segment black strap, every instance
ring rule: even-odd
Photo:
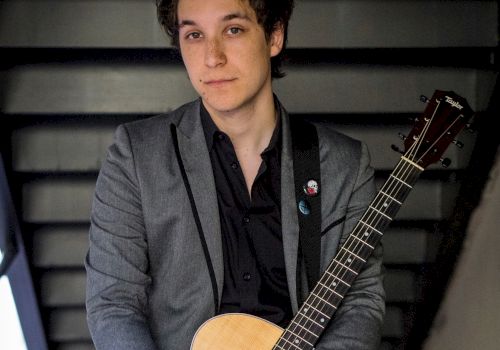
[[[319,279],[320,265],[321,237],[321,184],[318,137],[316,129],[314,125],[300,118],[290,118],[292,141],[295,189],[299,226],[299,256],[297,270],[298,299],[300,304],[301,296],[301,282],[300,275],[301,259],[303,259],[306,271],[308,289],[311,290]]]
[[[219,307],[218,292],[218,288],[214,270],[210,257],[207,244],[205,238],[198,212],[196,206],[191,188],[180,153],[178,142],[177,134],[175,125],[171,123],[170,127],[172,138],[176,156],[183,180],[188,196],[199,235],[206,261],[208,270],[212,284],[212,288],[214,301],[214,314],[218,314]]]

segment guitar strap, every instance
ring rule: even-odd
[[[321,232],[321,181],[318,138],[317,131],[314,125],[309,122],[297,117],[290,119],[292,142],[294,173],[295,190],[299,228],[299,249],[297,271],[297,298],[300,306],[302,302],[302,282],[301,273],[302,261],[306,271],[308,289],[311,290],[319,279],[320,266]]]

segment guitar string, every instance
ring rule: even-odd
[[[345,272],[342,277],[337,276],[338,274],[333,273],[336,270],[334,269],[332,273],[333,275],[333,280],[325,283],[321,283],[323,278],[320,279],[314,288],[311,295],[321,300],[323,305],[325,305],[324,301],[327,301],[324,299],[331,299],[332,294],[337,294],[337,288],[335,285],[333,289],[329,287],[336,279],[340,279],[343,283],[348,270],[344,267],[353,267],[352,262],[359,260],[355,253],[354,257],[352,251],[358,251],[360,246],[364,245],[364,243],[356,241],[353,249],[352,246],[352,241],[350,248],[341,249],[342,253],[335,257],[330,264],[330,266],[335,262],[341,261],[350,263],[350,265],[344,264],[343,269],[341,267],[341,272]],[[396,192],[400,191],[400,190],[404,185],[398,181],[391,181],[393,182],[387,181],[384,184],[383,188],[378,192],[375,198],[370,205],[372,210],[367,211],[365,214],[369,213],[368,221],[374,220],[369,218],[373,214],[378,221],[371,227],[377,227],[380,223],[380,221],[386,219],[382,219],[382,215],[386,215],[387,211],[385,213],[384,210],[392,209],[390,205],[386,205],[387,203],[387,199],[385,199],[381,202],[385,203],[380,207],[380,197],[385,196],[386,193],[390,198],[394,198],[395,194],[390,191],[395,191],[392,189],[386,192],[381,192],[388,183],[388,188],[392,187],[392,184],[396,184],[396,188],[400,187]],[[294,330],[291,330],[289,326],[285,331],[291,332],[295,336],[300,338],[299,345],[303,340],[307,342],[304,338],[307,336],[308,328],[313,330],[318,330],[321,332],[324,326],[320,325],[316,322],[314,322],[311,318],[306,316],[302,311],[306,308],[301,308],[297,316],[303,320],[305,317],[310,323],[311,321],[311,326],[304,328],[302,326],[298,335],[296,330],[298,325],[294,327]],[[414,175],[418,175],[420,173],[419,169],[415,169],[415,166],[405,161],[404,160],[402,164],[407,166],[406,170],[405,168],[401,169],[404,175],[409,170],[411,175],[411,170],[414,169],[415,173]],[[416,150],[420,147],[413,147],[418,143],[419,146],[422,144],[423,137],[421,136],[427,131],[425,131],[418,137],[417,142],[413,143],[408,152],[408,159],[413,160],[411,159],[415,157],[410,155],[412,151],[411,149],[414,148]],[[402,161],[396,166],[396,171],[392,172],[398,174],[394,177],[401,179],[398,168]],[[359,222],[355,227],[352,232],[353,235],[356,235],[356,230],[359,226]],[[297,317],[292,320],[292,324],[297,322],[302,323]],[[366,237],[368,243],[369,239],[374,230],[370,227],[371,231],[368,237]],[[315,332],[311,332],[317,340],[318,336]],[[330,313],[323,309],[317,311],[324,311],[324,314],[328,314]],[[439,106],[439,101],[438,105],[435,110],[433,116],[433,118]],[[327,281],[330,280],[330,276],[326,274],[327,278]],[[290,343],[292,346],[297,347],[294,343]],[[426,123],[427,130],[430,123]],[[325,298],[325,294],[327,297],[330,293],[330,298]],[[350,236],[345,242],[348,243]],[[307,346],[311,346],[309,342],[308,342]],[[320,292],[315,291],[319,288]],[[391,192],[390,196],[387,192]],[[359,239],[361,237],[354,236]],[[347,261],[351,258],[351,262]],[[275,345],[279,346],[279,342]],[[382,237],[378,237],[377,240],[378,240]],[[346,255],[349,258],[345,259]],[[326,327],[327,322],[324,322]],[[364,263],[362,260],[361,262],[363,265]],[[339,266],[337,263],[335,267]],[[410,176],[406,175],[409,179]],[[394,202],[392,199],[389,201]],[[419,152],[415,152],[416,155]],[[408,181],[406,179],[402,181]],[[412,183],[413,181],[416,179],[412,179]],[[310,299],[308,297],[306,301]],[[362,219],[364,219],[364,214]],[[390,217],[392,215],[387,215]],[[358,255],[363,255],[362,253]],[[339,301],[337,305],[341,302]],[[311,305],[313,308],[315,306]],[[379,195],[382,193],[382,196]],[[324,293],[321,293],[322,290]],[[406,196],[406,194],[403,195]],[[329,268],[326,269],[329,270]]]
[[[438,109],[440,105],[440,100],[436,99],[437,104],[432,116],[426,123],[420,135],[417,137],[416,142],[413,143],[412,146],[406,155],[406,158],[411,161],[414,161],[415,164],[413,168],[409,162],[407,169],[402,172],[405,173],[409,168],[411,176],[411,169],[415,170],[414,175],[418,176],[423,169],[423,168],[420,169],[418,165],[416,165],[419,161],[423,159],[423,158],[438,141],[444,137],[444,136],[451,128],[463,115],[459,115],[447,128],[443,133],[441,133],[425,152],[424,151],[417,161],[416,156],[419,152],[418,151],[421,147],[423,143],[424,139],[423,135],[427,133]],[[384,208],[388,210],[392,207],[388,205],[383,205],[387,202],[384,200],[384,204],[380,207],[380,198],[379,194],[382,192],[379,192],[376,197],[370,205],[374,205],[371,207],[384,216],[387,212],[386,210],[384,213]],[[328,287],[329,283],[321,283],[323,278],[321,278],[315,289],[319,289],[324,291],[327,295],[330,294],[329,300],[331,300],[331,296],[336,292],[336,287],[332,290]],[[345,258],[346,254],[350,259],[352,257],[351,261],[355,261],[358,257],[354,254],[348,249],[346,248],[343,253],[342,257],[338,260],[345,262]],[[318,295],[320,300],[325,299],[323,294],[322,296],[313,290],[314,295]],[[380,221],[373,226],[376,227],[380,222],[383,216],[377,216],[375,212],[374,214]],[[341,278],[340,276],[339,279],[343,280],[348,270],[347,269],[343,269],[344,274]],[[416,177],[409,182],[411,183],[416,183]],[[345,263],[344,266],[348,267],[353,267],[352,264],[348,266]],[[399,174],[396,178],[400,178]],[[353,230],[353,234],[355,234],[355,230]],[[385,185],[390,182],[387,182],[383,185]],[[356,247],[359,243],[357,241]],[[401,188],[403,185],[398,186]],[[409,193],[407,193],[403,196],[405,196]],[[389,213],[389,219],[391,216]],[[322,325],[321,328],[325,328]],[[412,155],[413,151],[415,153]],[[409,192],[409,189],[406,190]],[[337,260],[337,257],[334,258]],[[325,305],[325,303],[322,304]],[[338,266],[340,265],[335,265]],[[335,277],[334,280],[335,282]]]
[[[428,154],[429,151],[437,144],[437,140],[439,140],[443,138],[445,134],[449,132],[449,131],[454,125],[454,124],[458,122],[460,118],[463,118],[464,116],[465,115],[461,114],[443,131],[443,132],[437,139],[436,137],[436,141],[433,142],[423,154],[422,153],[421,159]]]
[[[305,313],[299,311],[298,315],[299,317],[294,318],[292,321],[291,325],[288,327],[286,331],[293,334],[291,335],[301,339],[305,338],[307,334],[305,332],[302,328],[302,326],[298,333],[297,330],[301,323],[303,323],[304,318],[310,319],[308,317],[303,314]],[[321,300],[325,298],[325,297],[324,293],[318,293],[318,286],[320,290],[324,289],[325,294],[326,292],[327,294],[327,288],[321,288],[321,284],[317,284],[313,290],[311,296],[315,296],[316,294],[316,298],[321,299],[317,303],[321,303]],[[309,305],[321,313],[325,314],[329,314],[331,312],[329,312],[323,308],[318,308],[319,305],[315,304],[313,299],[312,305]],[[335,281],[335,277],[343,281],[345,280],[345,272],[343,276],[339,276],[339,272],[335,273],[335,269],[332,270],[334,276],[333,280]],[[400,164],[406,165],[410,170],[411,168],[407,163],[407,162],[402,163],[402,161],[400,161],[400,162],[396,168],[395,172],[398,176]],[[328,276],[326,285],[328,286],[332,284],[332,283],[331,279],[329,275],[326,276]],[[370,220],[370,216],[375,213],[373,211],[369,211],[368,214],[368,220],[365,221],[372,221],[373,219]],[[356,231],[357,227],[356,226],[352,232],[352,233],[355,237],[359,238],[361,238],[356,236]],[[378,202],[377,201],[377,197],[380,197],[380,192],[376,197],[374,201],[372,203]],[[389,192],[386,188],[386,193],[388,192],[392,194],[393,197],[395,195],[390,191],[394,191],[393,190],[389,190]],[[363,244],[356,241],[356,246]],[[349,250],[356,250],[350,247],[345,249]],[[302,311],[307,308],[307,303],[305,305],[306,307],[301,310]],[[394,180],[393,179],[392,183],[398,184],[398,182],[394,182]],[[307,298],[306,302],[311,299],[312,298]],[[347,268],[342,271],[347,272]],[[336,291],[337,287],[334,287],[334,291]],[[365,215],[364,215],[362,219],[365,219]],[[332,264],[336,261],[332,260]],[[399,186],[404,186],[401,184],[399,184]],[[345,251],[343,255],[345,258]],[[406,170],[402,171],[406,173]],[[346,243],[350,243],[347,240]],[[322,303],[324,306],[325,304],[326,303]],[[359,222],[357,226],[361,225],[359,224]],[[292,325],[295,327],[290,327]],[[389,181],[389,185],[390,187],[390,183]],[[319,282],[321,282],[321,278]],[[375,226],[377,225],[376,223]],[[341,260],[343,259],[338,259]],[[326,326],[326,321],[325,324]],[[315,328],[317,327],[312,327]]]
[[[300,341],[295,344],[301,345],[303,339],[309,338],[306,330],[302,329],[304,328],[299,326],[304,323],[304,319],[309,320],[311,319],[304,315],[304,310],[304,306],[301,311],[299,311],[298,315],[299,317],[294,318],[294,322],[290,324],[295,326],[293,327],[288,326],[287,330],[293,336],[292,340],[293,342]],[[326,299],[324,294],[328,294],[327,288],[323,287],[318,283],[313,290],[311,296],[317,296],[313,299],[320,299],[318,300],[312,300],[310,307],[318,311],[324,315],[331,313],[323,307],[319,307],[319,305],[326,305],[323,301]],[[332,271],[333,276],[327,275],[326,283],[323,285],[330,286],[333,281],[337,280],[346,281],[345,274],[349,270],[340,268],[344,275],[340,276],[339,272],[334,268]],[[368,216],[363,216],[362,220],[363,219],[369,222],[373,221],[373,218],[369,218],[374,215],[377,218],[381,217],[373,211],[367,212]],[[344,251],[344,254],[338,256],[332,262],[327,270],[330,270],[332,263],[335,263],[335,260],[344,260],[346,259],[341,259],[347,254],[352,255]],[[396,168],[398,171],[395,173],[399,175],[400,170],[399,172],[398,168],[401,168],[401,164],[409,169],[411,169],[407,162],[400,162]],[[400,182],[396,180],[388,181],[390,189],[392,183],[399,187],[404,186]],[[346,249],[349,251],[355,251],[359,250],[350,246]],[[355,227],[353,231],[352,230],[352,235],[356,236],[358,233],[356,232],[358,227]],[[379,192],[376,198],[372,203],[375,203],[381,197]],[[387,190],[386,191],[390,193],[394,196],[393,192],[392,194],[393,189]],[[356,246],[365,244],[356,241]],[[313,325],[312,329],[319,330],[318,327]],[[338,291],[337,287],[334,285],[333,291]],[[365,239],[369,241],[370,236]],[[307,298],[306,302],[311,299],[312,298]],[[363,239],[359,236],[357,236],[358,239]],[[324,322],[325,327],[328,322]],[[306,344],[306,346],[311,346],[310,344]],[[324,279],[322,278],[319,282],[320,282]],[[284,339],[285,341],[291,339]],[[378,222],[374,225],[377,226]],[[407,172],[404,169],[403,172]],[[357,226],[360,226],[359,222]],[[347,240],[346,243],[350,243]],[[296,330],[300,327],[298,331]],[[305,308],[307,308],[306,304]],[[312,318],[314,319],[314,315]]]
[[[390,205],[387,205],[386,199],[385,201],[384,199],[384,204],[379,209],[380,201],[379,203],[380,198],[379,194],[381,193],[386,194],[382,192],[379,192],[376,197],[372,202],[370,205],[372,206],[370,213],[370,215],[373,211],[373,213],[378,220],[379,222],[375,223],[374,227],[375,227],[379,224],[382,217],[385,214],[383,210],[386,209],[391,209]],[[325,284],[322,284],[318,283],[314,289],[313,288],[313,293],[315,293],[314,291],[319,288],[320,290],[324,290],[328,295],[328,290],[332,289],[328,287],[329,283]],[[420,136],[417,139],[418,142],[413,143],[412,147],[416,145],[417,144],[421,145],[423,139],[422,135],[427,131],[425,129]],[[352,256],[353,254],[350,250],[352,249],[345,248],[342,257],[348,256]],[[304,315],[303,314],[303,313],[299,311],[299,316],[301,317],[305,317],[311,321],[319,325],[317,322],[315,322],[308,317]],[[412,164],[405,164],[409,167],[407,169],[403,171],[403,173],[407,172],[408,169],[412,170]],[[318,296],[320,300],[324,298],[324,296],[320,296],[317,292],[316,294],[311,294],[314,295],[312,296],[316,295]],[[434,116],[439,106],[439,100],[437,100],[438,104],[435,110],[434,111]],[[353,259],[351,259],[351,262],[356,261],[357,257],[353,255]],[[426,123],[425,128],[428,129],[430,124],[431,123]],[[356,234],[355,233],[357,227],[355,227],[352,233],[352,234]],[[389,183],[389,187],[391,182],[387,181],[384,185],[384,186]],[[416,170],[415,174],[417,175],[421,172]],[[414,155],[413,157],[408,157],[409,160],[414,159]],[[396,177],[397,179],[400,178],[400,177],[399,173]],[[400,184],[399,187],[401,188],[404,184]],[[410,151],[406,153],[410,155],[411,151],[410,149]],[[378,215],[377,216],[376,212],[380,212],[378,213],[382,215]],[[346,259],[340,258],[341,259],[338,259],[342,261]],[[344,270],[342,271],[347,272],[347,269],[342,269]],[[356,246],[361,243],[356,242]],[[337,276],[338,278],[342,280],[343,278]],[[333,263],[335,259],[336,261],[336,256],[332,262]],[[292,332],[292,334],[296,334],[296,332]],[[412,182],[417,179],[414,179],[410,182]],[[442,134],[443,136],[446,132],[446,131]],[[321,328],[325,328],[324,327],[320,325]],[[289,330],[290,326],[286,329]],[[414,148],[418,150],[418,147]],[[363,219],[365,215],[363,215],[362,219]],[[344,273],[343,277],[345,277],[345,273]],[[333,291],[334,293],[335,291],[335,287]],[[400,164],[395,168],[397,169],[399,165]],[[389,215],[389,219],[390,217],[392,215]],[[321,282],[321,278],[319,282],[320,282]],[[357,226],[360,224],[358,223],[359,224],[355,226]],[[291,321],[293,321],[296,319],[294,318],[295,319]],[[348,241],[345,242],[348,243]],[[330,268],[326,269],[329,270],[329,269]],[[311,334],[316,334],[314,333],[313,333]],[[294,347],[296,347],[295,344]],[[403,163],[404,164],[407,162]],[[389,196],[392,198],[390,195]],[[373,229],[372,232],[373,234]],[[352,263],[351,266],[352,268]]]
[[[300,345],[300,340],[307,338],[307,330],[305,330],[299,325],[304,323],[304,319],[311,319],[304,315],[304,309],[307,308],[306,303],[300,312],[299,310],[298,317],[294,318],[290,326],[286,329],[292,336],[300,338],[299,343]],[[318,285],[320,292],[322,289],[326,293],[328,292],[326,288],[322,288],[320,284],[317,284],[313,290],[311,296],[317,295],[315,297],[321,300],[315,303],[314,299],[310,306],[314,309],[325,315],[330,313],[329,311],[318,307],[321,301],[325,299],[324,293],[318,293]],[[400,161],[396,169],[395,173],[399,176],[401,165],[408,167],[406,170],[402,170],[404,174],[407,170],[412,168],[412,166],[406,162]],[[364,214],[363,218],[367,221],[373,221],[373,218],[369,218],[374,215],[378,218],[381,217],[372,210],[365,213],[369,214],[367,218]],[[332,274],[334,275],[333,280],[340,279],[343,283],[345,279],[345,272],[343,276],[339,276],[339,272],[335,273],[335,269],[332,269]],[[331,276],[327,275],[328,276],[326,285],[332,285]],[[391,182],[400,187],[404,185],[398,181],[394,180]],[[360,224],[360,223],[353,229],[352,234],[356,237],[356,231]],[[376,197],[372,203],[377,202],[380,198],[380,192]],[[392,194],[393,189],[385,190],[390,193],[394,196],[393,192]],[[344,250],[344,254],[341,255],[339,260],[342,260],[342,256],[346,257],[345,256],[346,252]],[[356,246],[360,245],[364,245],[364,243],[360,243],[356,241]],[[349,250],[356,250],[350,247],[345,249]],[[337,287],[334,287],[333,291],[337,291]],[[342,271],[347,272],[347,269],[341,269]],[[330,266],[336,261],[332,260]],[[313,329],[317,329],[317,327],[312,327]],[[389,180],[389,187],[391,187],[390,182]],[[299,331],[296,330],[300,327]],[[306,301],[310,300],[310,297]],[[359,235],[357,238],[360,239]],[[324,325],[326,326],[327,321]],[[378,224],[376,222],[375,226]],[[326,303],[322,303],[324,305]],[[296,339],[292,340],[295,341]],[[309,344],[306,345],[310,346]],[[348,243],[348,241],[345,242]],[[286,336],[286,334],[283,335]]]

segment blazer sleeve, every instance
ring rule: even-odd
[[[93,199],[91,214],[91,224],[89,236],[89,249],[85,261],[87,276],[86,304],[88,327],[97,350],[123,350],[132,349],[151,350],[156,349],[148,324],[148,301],[147,292],[152,280],[148,274],[148,250],[145,227],[142,212],[140,190],[134,164],[134,156],[126,126],[121,126],[116,130],[114,143],[109,149],[108,154],[99,174]]]
[[[381,333],[385,312],[385,294],[383,286],[382,246],[380,242],[346,295],[342,303],[328,327],[324,332],[317,345],[316,350],[353,350],[375,350],[379,348]],[[342,235],[341,242],[345,240],[372,200],[375,192],[374,177],[374,172],[369,163],[369,152],[363,143],[356,182],[349,200],[345,225]]]

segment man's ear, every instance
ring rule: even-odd
[[[282,23],[277,23],[274,28],[273,32],[271,34],[269,42],[270,46],[270,56],[273,57],[277,56],[281,51],[283,47],[284,41],[284,28]]]

